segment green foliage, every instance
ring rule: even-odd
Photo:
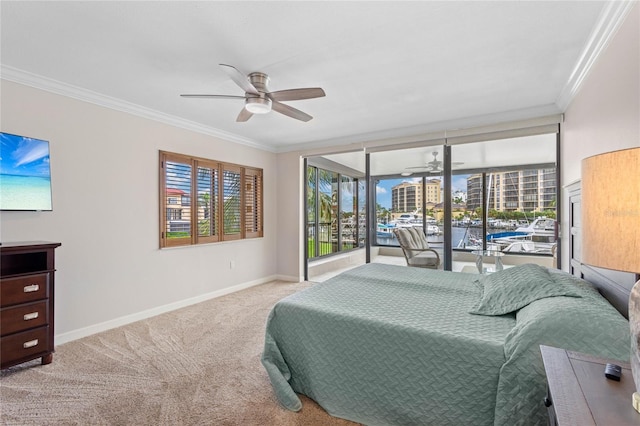
[[[223,231],[225,235],[234,234],[239,234],[241,231],[240,214],[241,210],[240,193],[240,175],[233,173],[233,178],[228,180],[225,176],[224,200],[223,205]],[[225,172],[226,175],[229,172]]]
[[[307,205],[309,209],[308,216],[310,218],[315,218],[316,200],[316,175],[315,171],[317,170],[317,186],[320,188],[331,188],[332,182],[332,172],[309,166],[307,172]],[[331,195],[318,189],[319,218],[321,222],[331,222],[333,201]]]
[[[181,238],[190,237],[190,233],[187,231],[170,231],[166,233],[166,237],[169,239],[176,238]]]
[[[308,238],[308,258],[313,258],[323,254],[331,253],[333,249],[332,243],[328,242],[320,242],[320,254],[315,253],[315,238]]]
[[[491,218],[507,220],[526,220],[531,221],[540,216],[544,216],[550,219],[556,219],[556,214],[555,210],[550,210],[527,212],[515,211],[511,211],[503,212],[492,209],[489,212],[488,217]]]
[[[390,212],[387,208],[383,207],[378,203],[376,205],[376,216],[379,220],[381,219],[385,219],[389,217],[390,217]]]
[[[211,235],[210,230],[210,221],[211,220],[207,219],[206,220],[202,220],[198,222],[198,235],[203,236],[209,236]]]

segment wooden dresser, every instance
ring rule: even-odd
[[[4,369],[8,367],[41,357],[43,365],[52,362],[54,348],[54,276],[55,270],[54,251],[61,243],[43,242],[1,243],[0,252],[0,368]]]

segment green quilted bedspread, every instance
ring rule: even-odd
[[[284,407],[297,412],[302,406],[296,393],[304,394],[318,402],[330,415],[369,425],[484,425],[545,424],[545,410],[541,402],[545,391],[544,373],[538,346],[544,344],[621,359],[628,358],[629,346],[628,323],[595,292],[585,287],[583,298],[557,297],[537,301],[515,313],[499,316],[472,315],[467,312],[481,295],[481,287],[474,283],[475,275],[369,263],[285,298],[276,304],[268,318],[262,362],[268,373],[277,398]],[[576,327],[588,328],[586,338]],[[568,321],[572,336],[563,331]]]

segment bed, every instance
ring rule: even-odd
[[[630,345],[628,321],[585,281],[535,265],[524,265],[486,276],[380,264],[366,264],[283,299],[274,306],[267,321],[262,361],[279,402],[288,410],[299,411],[302,406],[297,394],[303,394],[318,402],[330,415],[369,425],[489,425],[546,424],[546,412],[542,402],[547,387],[538,345],[554,346],[620,360],[628,360]]]

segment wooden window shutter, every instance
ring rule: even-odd
[[[222,220],[223,230],[223,240],[233,240],[242,238],[242,217],[241,200],[242,194],[241,167],[225,164],[223,166],[222,178],[223,216]]]
[[[191,230],[192,218],[192,165],[189,158],[178,155],[173,155],[162,152],[160,157],[161,165],[160,185],[161,207],[161,230],[160,234],[161,240],[161,247],[167,247],[192,244],[192,234]]]
[[[244,168],[244,224],[245,238],[254,238],[263,236],[263,221],[262,178],[262,174],[260,169],[256,169]]]
[[[197,242],[200,243],[214,242],[219,241],[219,209],[218,205],[219,195],[219,163],[199,160],[196,162],[197,168],[197,180],[196,184],[197,198],[197,212],[196,216],[197,224]]]
[[[159,187],[160,227],[160,247],[202,244],[259,237],[263,237],[263,173],[261,169],[175,153],[160,151],[159,156],[160,183]]]

